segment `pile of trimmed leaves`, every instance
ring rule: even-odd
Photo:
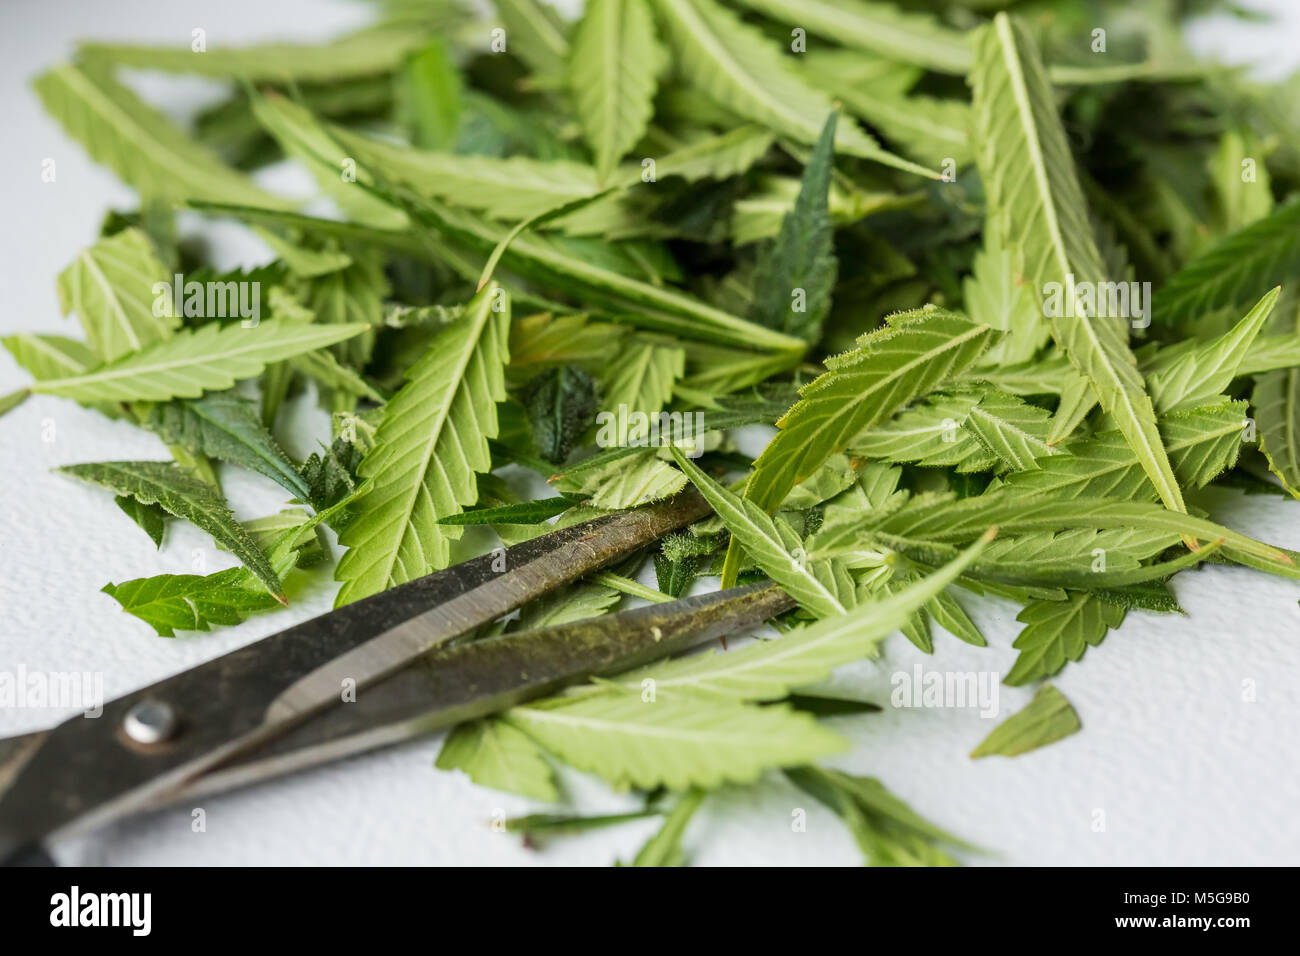
[[[854,711],[854,703],[796,692],[876,650],[892,630],[931,653],[937,627],[963,642],[985,644],[956,597],[965,589],[1022,604],[1011,685],[1042,682],[1098,644],[1131,610],[1178,612],[1170,576],[1209,561],[1298,578],[1297,556],[1223,527],[1206,514],[1208,485],[1300,494],[1300,340],[1295,275],[1300,271],[1300,79],[1260,88],[1232,70],[1192,62],[1181,42],[1183,18],[1217,5],[1207,0],[877,3],[860,0],[592,0],[575,23],[538,0],[502,0],[485,20],[449,0],[387,0],[374,27],[319,46],[179,49],[89,43],[34,83],[48,111],[91,155],[140,192],[139,209],[109,214],[98,239],[57,277],[60,299],[85,336],[13,334],[3,343],[34,382],[2,402],[7,410],[33,393],[70,399],[158,434],[174,460],[88,463],[61,470],[105,487],[156,544],[176,517],[199,525],[243,564],[212,575],[171,574],[107,585],[105,592],[163,636],[235,623],[285,601],[284,581],[330,556],[324,526],[338,534],[338,603],[347,603],[547,529],[698,488],[716,512],[632,563],[526,607],[513,629],[607,614],[628,594],[666,601],[706,578],[775,580],[798,601],[774,640],[659,664],[457,728],[438,760],[483,784],[554,802],[556,760],[647,794],[646,812],[609,818],[527,817],[509,824],[533,838],[664,812],[665,825],[635,862],[679,863],[685,826],[707,790],[776,769],[841,815],[872,864],[949,863],[964,844],[915,814],[876,781],[815,766],[845,742],[816,716]],[[184,131],[136,96],[122,74],[138,67],[223,79],[229,95]],[[177,229],[177,209],[246,224],[274,251],[270,263],[220,274]],[[1049,685],[975,752],[1018,754],[1079,729],[1070,703]],[[307,461],[291,461],[275,438],[286,399],[307,388],[332,415],[333,431]],[[257,471],[293,499],[283,512],[241,525],[225,505],[216,464]],[[322,197],[310,208],[265,191],[250,174],[286,157],[314,174]],[[756,460],[742,454],[735,428],[775,424],[774,436]],[[230,305],[256,282],[258,321]],[[524,474],[551,483],[552,497],[518,493]],[[632,579],[652,559],[658,590]]]

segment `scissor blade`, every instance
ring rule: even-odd
[[[240,756],[190,782],[168,802],[231,789],[438,731],[463,721],[496,713],[522,702],[549,695],[591,677],[614,674],[673,655],[704,642],[742,631],[793,607],[794,601],[777,585],[750,585],[535,631],[528,631],[439,650],[361,693],[356,702],[318,715],[254,752]]]
[[[688,493],[636,512],[625,512],[547,534],[507,549],[503,555],[486,555],[323,615],[106,705],[99,719],[74,718],[58,726],[27,760],[0,802],[0,860],[19,847],[103,823],[151,803],[206,770],[274,739],[302,720],[342,701],[344,686],[362,688],[412,662],[431,647],[478,627],[709,512],[695,493]],[[122,733],[126,716],[146,700],[165,703],[177,717],[177,730],[159,744],[139,744]],[[329,662],[367,644],[376,652],[359,667],[328,668]],[[273,704],[294,687],[287,706]],[[442,615],[441,608],[455,601],[454,615]]]

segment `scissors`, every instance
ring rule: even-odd
[[[246,785],[484,716],[594,676],[624,670],[759,623],[794,606],[777,585],[757,584],[557,626],[474,640],[462,640],[528,602],[591,573],[710,513],[708,505],[691,489],[665,501],[543,534],[501,551],[470,560],[321,615],[106,704],[98,719],[76,716],[47,731],[0,740],[0,861],[8,865],[55,865],[48,846],[60,839],[192,796]]]

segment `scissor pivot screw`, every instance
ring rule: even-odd
[[[171,706],[161,701],[153,700],[145,700],[133,706],[124,718],[123,729],[128,737],[137,743],[152,744],[165,740],[173,734],[177,726],[177,720],[175,712]]]

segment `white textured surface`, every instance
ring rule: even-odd
[[[1028,757],[971,762],[965,755],[995,724],[970,710],[895,710],[837,722],[856,747],[839,765],[880,777],[924,815],[998,854],[981,861],[1032,864],[1292,864],[1300,851],[1300,743],[1300,586],[1237,569],[1215,568],[1178,577],[1176,588],[1188,617],[1138,615],[1056,680],[1083,718],[1084,732]],[[109,697],[130,691],[328,608],[334,588],[325,575],[310,581],[288,612],[255,618],[246,625],[178,640],[158,639],[98,591],[106,581],[231,563],[196,530],[175,522],[161,553],[113,506],[110,494],[50,474],[56,465],[114,458],[165,457],[160,443],[138,430],[67,403],[38,396],[0,421],[0,670],[100,671]],[[432,770],[436,741],[416,743],[205,802],[207,832],[192,833],[189,808],[160,813],[62,848],[68,861],[123,864],[605,863],[630,856],[655,825],[645,822],[556,842],[538,854],[488,826],[494,813],[536,810],[523,800],[474,787],[462,775]],[[58,316],[53,276],[90,240],[106,207],[129,208],[131,195],[46,119],[26,83],[81,36],[183,43],[194,26],[206,27],[210,43],[272,37],[322,37],[360,21],[365,9],[345,3],[181,2],[45,3],[7,1],[0,12],[5,229],[0,230],[0,331],[70,332],[76,326]],[[859,855],[835,818],[780,779],[709,798],[687,837],[693,859],[702,864],[857,863]],[[948,670],[1005,671],[1014,660],[1015,608],[1006,603],[967,601],[993,646],[982,651],[938,634],[936,656],[925,659],[900,637],[890,640],[885,664],[855,666],[836,675],[836,686],[887,704],[892,671],[916,664]],[[1300,549],[1300,505],[1225,494],[1214,499],[1219,519],[1280,545]],[[1297,30],[1234,32],[1213,24],[1197,31],[1199,46],[1247,55],[1258,36],[1294,60]],[[278,489],[256,477],[226,472],[226,488],[242,517],[269,513],[284,501]],[[572,805],[587,811],[631,805],[588,778],[565,776]],[[206,92],[201,82],[149,78],[146,90],[156,102],[193,103]],[[60,712],[0,709],[0,736],[54,724]],[[216,247],[226,257],[257,256],[257,248],[226,228]],[[5,354],[0,357],[0,395],[23,383],[24,375]],[[1001,688],[1001,716],[1020,708],[1029,691]],[[39,182],[43,158],[57,158],[58,183]],[[808,809],[807,833],[791,832],[794,807]],[[1258,700],[1243,702],[1243,681],[1254,681]],[[1106,812],[1106,832],[1092,831],[1096,809]]]

